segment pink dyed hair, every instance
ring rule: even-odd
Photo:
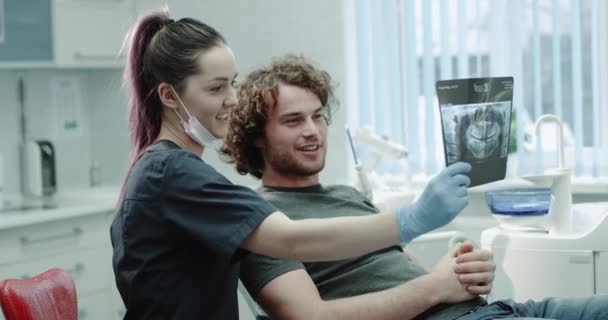
[[[130,37],[130,48],[126,66],[124,70],[124,79],[129,95],[129,111],[128,120],[131,146],[130,163],[132,165],[139,156],[156,138],[160,130],[162,110],[161,108],[146,108],[146,103],[150,96],[154,94],[154,88],[148,87],[146,81],[142,77],[144,74],[144,53],[152,39],[160,29],[164,26],[163,21],[170,21],[168,11],[164,10],[159,12],[150,14],[139,19],[133,28]]]

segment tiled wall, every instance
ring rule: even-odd
[[[70,70],[48,69],[31,69],[27,70],[0,70],[0,96],[2,100],[0,107],[0,147],[4,160],[4,187],[8,194],[20,191],[20,159],[19,155],[20,145],[20,104],[18,100],[18,79],[23,78],[25,91],[26,139],[42,139],[51,141],[54,145],[56,154],[57,181],[59,190],[85,187],[89,186],[89,167],[92,160],[98,161],[101,167],[102,181],[108,184],[117,183],[123,174],[126,161],[127,143],[126,137],[124,103],[123,93],[119,90],[121,86],[120,70]],[[63,135],[56,130],[55,108],[53,102],[52,83],[59,77],[70,77],[79,83],[80,111],[79,135]]]

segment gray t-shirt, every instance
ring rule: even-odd
[[[361,256],[338,261],[306,263],[273,258],[252,253],[242,260],[240,278],[247,289],[254,298],[267,283],[285,273],[298,269],[306,269],[318,289],[323,300],[330,300],[364,294],[389,289],[425,274],[425,270],[412,262],[399,246],[394,246]],[[259,190],[268,201],[291,218],[295,220],[311,218],[324,218],[346,216],[361,216],[379,213],[368,199],[354,188],[343,186],[334,186],[324,187],[319,185],[305,188],[292,188],[264,187]],[[453,319],[485,303],[481,297],[467,302],[453,305],[438,305],[421,314],[417,319]]]

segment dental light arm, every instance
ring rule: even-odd
[[[367,163],[364,166],[367,171],[372,171],[383,156],[386,156],[397,161],[402,169],[404,174],[409,181],[410,176],[410,172],[407,158],[408,156],[408,150],[402,145],[392,142],[387,138],[375,134],[368,128],[357,128],[354,133],[354,140],[360,143],[363,143],[371,146],[372,150]]]
[[[357,173],[363,194],[371,201],[373,201],[373,196],[372,185],[369,180],[367,173],[364,169],[364,165],[359,162],[351,136],[350,131],[347,126],[346,131],[351,150],[355,164],[355,169]]]
[[[379,136],[371,132],[370,128],[359,128],[355,130],[355,134],[354,136],[355,140],[372,146],[379,152],[386,155],[390,156],[395,159],[399,159],[406,158],[408,154],[407,149],[402,145],[389,141],[388,138]]]
[[[398,207],[405,203],[411,202],[416,195],[410,188],[410,174],[407,156],[408,154],[407,150],[404,146],[390,141],[386,138],[372,133],[370,129],[366,128],[359,128],[352,131],[346,128],[347,135],[353,156],[360,191],[366,195],[380,209],[385,209]],[[375,172],[376,167],[382,158],[387,159],[397,160],[402,171],[401,175],[380,175]],[[357,154],[354,142],[366,144],[370,147],[364,163]]]

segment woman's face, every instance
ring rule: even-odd
[[[210,133],[219,138],[223,138],[227,135],[228,121],[228,117],[231,110],[237,103],[236,93],[234,88],[235,80],[237,75],[235,59],[231,49],[226,46],[217,46],[207,51],[199,56],[198,61],[200,72],[196,75],[191,76],[186,79],[186,85],[184,90],[180,94],[180,98],[192,116],[195,116],[199,121]]]

